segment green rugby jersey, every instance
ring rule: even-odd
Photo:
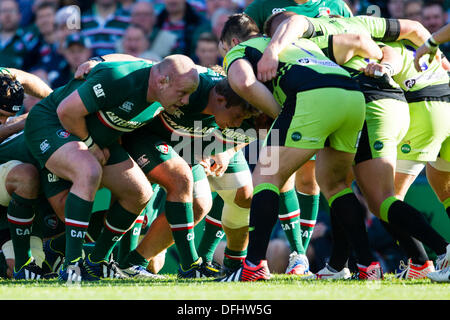
[[[89,113],[86,117],[87,128],[93,139],[99,146],[105,147],[116,141],[123,133],[132,131],[142,126],[162,110],[161,105],[150,104],[147,100],[148,82],[152,64],[144,61],[130,61],[128,62],[102,62],[93,68],[85,80],[72,80],[66,85],[57,89],[46,98],[39,102],[34,114],[44,113],[51,117],[57,117],[56,109],[63,99],[76,90]]]
[[[353,90],[359,90],[358,86],[351,78],[350,74],[337,64],[326,57],[318,46],[310,40],[304,39],[299,39],[283,49],[279,55],[279,61],[277,75],[273,80],[265,84],[272,93],[279,104],[283,105],[287,97],[295,97],[298,92],[314,89],[328,87],[332,87]],[[257,69],[257,64],[269,42],[271,38],[263,37],[257,37],[238,44],[229,51],[224,59],[224,68],[227,72],[231,65],[239,59],[246,59],[252,66],[255,73]]]
[[[431,64],[428,63],[429,55],[425,55],[421,60],[421,64],[422,72],[418,72],[414,66],[414,58],[416,54],[417,46],[406,40],[395,42],[390,42],[385,44],[393,48],[402,56],[403,62],[403,69],[396,75],[393,78],[401,87],[405,91],[405,95],[408,102],[412,102],[428,100],[441,100],[450,101],[449,77],[447,72],[442,66],[440,62],[435,58]]]
[[[340,34],[363,33],[371,37],[376,41],[392,41],[398,38],[400,29],[398,20],[364,16],[359,16],[348,18],[331,18],[327,17],[315,18],[308,18],[311,24],[307,32],[304,36],[316,44],[328,58],[335,62],[333,51],[333,35]],[[369,77],[364,75],[360,70],[366,67],[369,62],[377,62],[377,61],[365,58],[359,56],[355,56],[346,63],[342,65],[358,83],[366,98],[366,102],[386,98],[390,98],[398,100],[405,101],[405,97],[399,85],[386,76],[378,78]]]
[[[38,163],[32,155],[26,145],[25,140],[24,131],[19,132],[14,134],[10,136],[0,143],[0,164],[3,164],[9,161],[13,160],[17,160],[25,163],[29,163],[37,166],[38,168]]]
[[[307,18],[310,24],[308,31],[302,36],[306,38],[317,37],[323,37],[322,40],[327,41],[329,35],[350,33],[355,34],[365,34],[372,37],[376,41],[381,41],[385,42],[390,41],[396,41],[400,34],[400,22],[396,19],[389,19],[367,16],[354,16],[356,17],[344,18],[332,18],[328,17],[312,18]]]
[[[249,15],[256,23],[262,33],[265,21],[273,14],[287,10],[310,17],[315,17],[333,15],[340,15],[346,17],[351,17],[352,13],[350,9],[343,0],[311,0],[303,4],[299,4],[292,0],[254,0],[243,12]]]

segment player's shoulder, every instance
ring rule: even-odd
[[[123,78],[133,74],[137,75],[136,71],[142,70],[143,71],[147,69],[152,67],[153,64],[147,61],[141,60],[143,61],[131,61],[109,62],[102,62],[96,65],[90,72],[87,78],[94,77],[100,77],[107,81],[111,81]]]

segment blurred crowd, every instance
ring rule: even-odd
[[[217,49],[217,44],[223,24],[231,13],[241,12],[252,0],[97,0],[93,1],[81,0],[0,0],[0,66],[22,69],[38,75],[54,89],[70,80],[77,66],[91,56],[113,53],[124,53],[157,61],[170,54],[180,53],[190,56],[198,65],[209,66],[221,63],[221,58]],[[420,21],[431,32],[438,30],[449,21],[450,0],[433,1],[429,0],[345,0],[355,15],[365,14],[396,18],[406,18]],[[449,58],[450,46],[442,46],[442,50]]]

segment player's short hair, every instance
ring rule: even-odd
[[[249,16],[243,13],[234,14],[229,17],[224,26],[220,37],[220,41],[227,43],[231,43],[232,38],[237,38],[243,41],[249,40],[251,36],[258,35],[261,33],[257,25],[253,19]]]
[[[268,17],[264,24],[263,31],[267,36],[271,37],[273,32],[274,32],[281,22],[291,16],[298,15],[294,12],[288,11],[283,11],[275,13]]]
[[[253,115],[259,115],[260,111],[251,105],[245,100],[236,93],[231,87],[227,79],[225,77],[215,85],[215,91],[226,99],[226,108],[230,108],[235,106],[239,106],[243,108],[243,110]]]
[[[434,0],[430,0],[432,1],[426,1],[423,3],[422,10],[433,6],[438,6],[443,10],[441,11],[445,12],[444,6],[442,2],[440,1]]]
[[[23,103],[24,97],[24,89],[22,85],[16,78],[16,77],[8,72],[0,72],[0,109],[8,112],[15,113],[19,111]]]
[[[199,35],[197,42],[203,41],[206,42],[215,43],[216,45],[218,44],[218,40],[216,36],[213,33],[209,32],[204,32]]]
[[[50,8],[56,12],[58,9],[57,5],[55,3],[47,1],[42,2],[38,3],[35,10],[36,12],[40,10],[47,9],[45,8]]]

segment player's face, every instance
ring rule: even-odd
[[[190,94],[194,92],[197,88],[198,84],[193,82],[185,77],[177,80],[171,81],[160,91],[160,96],[159,101],[164,108],[168,113],[172,113],[178,108],[189,103],[189,98]]]
[[[224,103],[217,108],[217,112],[214,113],[216,123],[221,129],[228,128],[236,128],[241,126],[243,121],[251,117],[251,114],[243,109],[242,107],[238,106],[231,106],[230,108],[226,108]]]

